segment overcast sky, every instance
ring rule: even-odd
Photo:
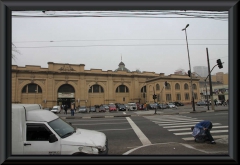
[[[146,18],[132,17],[91,17],[86,17],[53,17],[49,18],[45,17],[12,17],[12,42],[17,48],[20,54],[16,54],[16,58],[12,60],[12,64],[20,66],[31,65],[36,65],[46,69],[48,66],[47,62],[77,64],[85,64],[85,70],[96,69],[101,69],[104,71],[117,69],[121,60],[130,71],[138,70],[159,73],[172,74],[179,69],[189,70],[189,65],[187,48],[185,31],[181,31],[188,23],[187,33],[191,67],[193,72],[193,66],[207,66],[207,57],[206,48],[208,48],[211,69],[215,65],[217,59],[221,59],[224,63],[222,69],[215,67],[212,74],[219,72],[228,73],[228,20],[219,20],[207,18],[176,18],[180,15],[172,15],[172,18],[156,18],[150,17]],[[44,15],[41,11],[36,11],[32,12],[24,12],[24,14],[29,16]],[[13,12],[13,15],[23,14],[23,12]],[[57,15],[56,11],[47,15]],[[63,13],[64,11],[58,13]]]

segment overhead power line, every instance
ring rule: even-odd
[[[91,39],[87,40],[57,40],[41,41],[16,41],[13,43],[20,43],[35,42],[66,42],[81,41],[120,41],[129,40],[133,40],[133,41],[135,40],[140,41],[138,40],[144,41],[142,40],[148,41],[165,40],[186,40],[184,39],[96,39],[92,40]],[[227,39],[187,39],[190,40],[229,40]]]
[[[16,47],[19,48],[46,48],[57,47],[61,48],[66,47],[90,47],[105,46],[164,46],[179,45],[187,45],[185,44],[137,44],[135,45],[92,45],[76,46],[47,46],[33,47],[35,46],[31,47]],[[229,45],[227,44],[188,44],[191,45]]]

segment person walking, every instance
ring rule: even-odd
[[[67,105],[64,105],[64,106],[65,113],[63,114],[67,114]]]
[[[196,137],[195,138],[199,135],[205,133],[206,136],[209,141],[209,144],[216,144],[216,143],[213,138],[210,132],[211,128],[212,130],[212,126],[213,126],[211,121],[205,120],[203,121],[202,121],[196,124],[195,127],[191,127],[191,129],[193,132],[192,131],[192,136]]]
[[[71,110],[71,116],[75,116],[74,115],[75,108],[74,110],[75,107],[73,103],[71,106],[70,112]]]

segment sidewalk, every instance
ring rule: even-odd
[[[102,118],[121,117],[141,116],[161,115],[173,115],[189,113],[201,113],[206,112],[206,113],[210,112],[223,111],[228,111],[228,106],[215,106],[215,111],[214,109],[213,111],[211,106],[209,106],[209,111],[207,106],[196,106],[194,112],[193,110],[191,105],[182,106],[177,108],[169,109],[157,109],[156,113],[155,115],[155,110],[151,110],[145,111],[144,110],[130,111],[121,111],[121,113],[117,112],[99,112],[81,113],[75,112],[73,117],[71,114],[69,110],[66,115],[63,110],[60,114],[56,114],[62,118],[67,119],[72,119],[91,118]],[[124,114],[123,112],[124,112],[126,113]]]

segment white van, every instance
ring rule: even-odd
[[[52,110],[50,111],[56,113],[60,113],[61,111],[61,107],[59,106],[53,106]]]
[[[60,118],[55,114],[47,110],[43,110],[40,105],[36,104],[12,104],[12,155],[85,155],[89,154],[91,155],[104,154],[108,154],[108,143],[106,135],[104,133],[91,130],[82,129],[76,128],[76,129]]]
[[[127,106],[128,111],[138,110],[137,109],[137,104],[135,103],[128,103],[128,108]]]

